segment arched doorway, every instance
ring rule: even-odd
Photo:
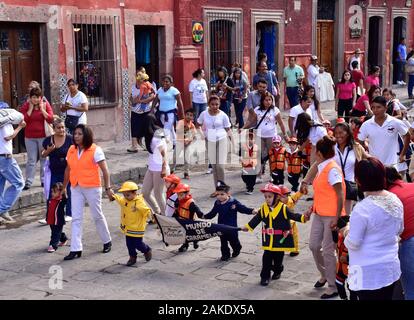
[[[277,43],[278,27],[277,23],[270,21],[262,21],[256,24],[256,47],[255,51],[256,55],[256,62],[258,62],[258,57],[260,53],[266,53],[267,57],[267,62],[269,70],[277,71],[278,62],[278,48]]]
[[[398,54],[397,49],[401,39],[406,37],[407,19],[404,17],[396,17],[393,22],[393,41],[392,52],[393,74],[392,83],[395,84],[397,83],[397,78],[398,68],[397,64]]]
[[[381,52],[382,48],[381,41],[382,37],[380,35],[382,31],[382,25],[383,21],[382,17],[377,16],[369,17],[369,24],[368,47],[368,70],[373,66],[381,66]]]

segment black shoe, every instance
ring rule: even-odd
[[[193,243],[194,249],[198,249],[199,247],[198,243],[196,242]]]
[[[152,258],[152,249],[151,249],[146,253],[144,255],[145,259],[147,262],[151,260]]]
[[[281,275],[281,273],[273,273],[272,280],[276,280],[280,279]]]
[[[325,282],[320,282],[319,280],[315,283],[314,287],[316,288],[320,288],[324,286],[326,284],[327,280],[323,281]]]
[[[333,292],[335,293],[329,294],[324,293],[320,298],[323,299],[328,299],[336,297],[339,295],[338,292]]]
[[[77,257],[78,258],[80,258],[82,254],[82,251],[71,251],[68,255],[64,257],[64,260],[72,260]]]
[[[270,282],[269,279],[266,279],[262,278],[260,284],[260,285],[264,286],[268,286],[269,282]]]
[[[236,257],[240,254],[241,250],[241,246],[239,250],[234,250],[232,254],[233,259],[234,258]]]
[[[299,255],[299,252],[290,252],[289,256],[290,254],[290,257],[294,257]]]
[[[112,244],[111,241],[103,245],[103,251],[101,252],[106,253],[107,253],[111,251]]]
[[[42,189],[44,187],[44,183],[42,181],[41,185]]]
[[[180,252],[184,252],[188,250],[188,246],[184,244],[177,250]]]
[[[223,256],[219,259],[222,261],[228,261],[230,258],[230,256]]]
[[[29,190],[30,189],[30,185],[26,184],[25,185],[23,189],[24,190]]]
[[[127,263],[126,262],[126,266],[131,266],[135,264],[136,264],[137,258],[138,257],[133,257],[131,255]]]

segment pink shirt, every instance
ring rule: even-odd
[[[364,103],[365,101],[369,102],[369,97],[365,94],[359,98],[353,108],[359,111],[366,111],[366,107]]]
[[[365,78],[365,83],[371,85],[371,86],[376,85],[374,86],[379,86],[379,77],[373,76],[374,75],[370,75]]]
[[[355,83],[351,82],[347,83],[339,83],[337,84],[337,88],[339,91],[339,93],[338,98],[342,100],[348,100],[353,98],[353,89],[357,88],[356,87]]]

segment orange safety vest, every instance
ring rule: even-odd
[[[88,149],[84,149],[82,154],[80,158],[78,158],[78,149],[73,144],[69,149],[67,155],[67,163],[70,169],[70,182],[72,187],[79,186],[88,188],[95,187],[101,187],[101,180],[99,172],[99,165],[94,162],[94,157],[95,151],[97,147],[96,144],[92,144],[92,146]]]
[[[312,149],[312,145],[309,143],[304,150],[306,154],[306,158],[304,159],[303,160],[303,164],[308,164],[309,166],[310,162],[311,155]]]
[[[335,161],[336,160],[331,160],[321,172],[317,176],[314,180],[313,184],[314,192],[314,200],[313,211],[317,214],[321,216],[327,216],[332,217],[336,216],[337,208],[337,195],[333,187],[329,183],[328,175],[331,169],[336,168],[340,172],[342,172],[340,168]],[[342,189],[344,202],[345,204],[346,192],[346,188],[343,176],[342,179]],[[343,217],[346,213],[343,205],[341,214]]]
[[[242,148],[243,148],[242,167],[245,168],[255,168],[257,165],[257,156],[258,148],[256,144],[253,145],[253,148],[249,148],[246,143]]]
[[[273,172],[277,170],[284,170],[285,168],[285,163],[286,159],[285,152],[285,148],[283,147],[277,149],[273,147],[269,150],[269,158],[270,170]]]
[[[288,174],[298,174],[301,172],[302,166],[302,159],[299,155],[298,152],[294,152],[293,154],[286,152],[286,158],[288,166],[287,165],[287,170]]]
[[[189,209],[192,202],[193,204],[194,200],[191,198],[189,199],[181,205],[180,203],[178,209],[178,214],[180,218],[186,219],[190,219],[190,211]]]

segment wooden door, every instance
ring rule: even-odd
[[[333,59],[334,55],[334,21],[330,20],[317,20],[317,54],[319,61],[319,66],[327,68],[327,71],[333,75],[334,69]]]
[[[18,109],[24,100],[29,83],[33,80],[37,81],[41,84],[41,68],[39,38],[39,30],[38,25],[28,24],[0,24],[0,52],[2,69],[3,87],[3,100],[8,103],[10,107]],[[22,152],[24,148],[23,144],[23,136],[19,135],[18,142],[14,141],[15,152]]]

